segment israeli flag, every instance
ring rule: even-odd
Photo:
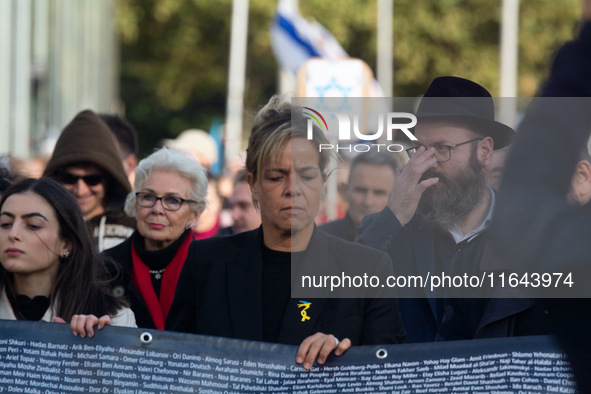
[[[345,59],[349,57],[332,34],[316,21],[309,21],[302,17],[294,0],[279,0],[276,14],[271,29],[271,37],[272,47],[276,58],[282,67],[291,70],[295,75],[302,63],[312,57],[319,57],[331,60]]]

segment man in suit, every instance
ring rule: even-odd
[[[379,212],[387,205],[388,195],[394,184],[396,172],[399,167],[395,156],[390,153],[370,152],[359,153],[351,163],[348,181],[346,188],[345,199],[348,204],[348,210],[345,218],[322,225],[320,229],[329,234],[353,243],[357,235],[356,229],[361,224],[361,220],[367,215]]]
[[[455,77],[440,77],[433,81],[422,99],[416,115],[418,120],[414,135],[417,139],[408,151],[411,158],[398,177],[390,193],[387,207],[378,214],[367,216],[362,222],[356,242],[388,252],[393,262],[395,275],[420,275],[425,279],[429,275],[452,271],[452,259],[466,247],[472,250],[472,241],[483,233],[491,220],[495,195],[486,182],[486,168],[490,162],[493,150],[509,145],[514,132],[511,128],[494,120],[494,104],[489,92],[474,82]],[[433,341],[444,313],[443,298],[446,290],[440,288],[432,292],[427,288],[407,288],[399,288],[401,316],[407,331],[406,342],[420,342]]]

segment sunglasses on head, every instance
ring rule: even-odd
[[[72,185],[78,183],[78,180],[81,179],[89,186],[95,186],[99,184],[103,181],[103,175],[99,174],[90,175],[84,176],[79,176],[66,172],[60,173],[59,179],[63,184]]]

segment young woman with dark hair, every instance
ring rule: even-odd
[[[135,318],[125,301],[112,295],[108,284],[104,259],[97,252],[86,230],[84,220],[78,203],[69,192],[52,179],[26,179],[10,187],[2,196],[0,203],[0,319],[69,322],[75,335],[85,336],[87,331],[93,337],[93,326],[98,324],[100,329],[106,324],[136,327]]]

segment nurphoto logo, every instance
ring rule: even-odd
[[[386,137],[387,141],[392,141],[394,135],[393,130],[400,130],[412,141],[418,140],[409,129],[413,128],[417,123],[417,118],[414,114],[403,112],[388,112],[384,114],[377,114],[377,130],[373,133],[361,133],[359,114],[354,114],[352,123],[349,114],[339,111],[324,111],[325,114],[332,114],[337,118],[338,124],[338,141],[350,141],[352,138],[352,131],[355,138],[362,141],[377,141],[386,131]],[[324,117],[320,112],[309,107],[302,107],[310,112],[303,112],[310,117],[307,123],[307,140],[313,140],[313,133],[314,123],[317,123],[321,131],[328,132],[328,125]],[[382,144],[373,143],[371,144],[357,144],[352,148],[357,152],[366,152],[375,147],[379,153],[380,147],[394,153],[403,151],[404,147],[399,144]],[[330,144],[319,144],[319,151],[335,149],[338,150],[351,150],[351,146],[346,147]],[[406,123],[399,123],[402,119],[410,120]]]

